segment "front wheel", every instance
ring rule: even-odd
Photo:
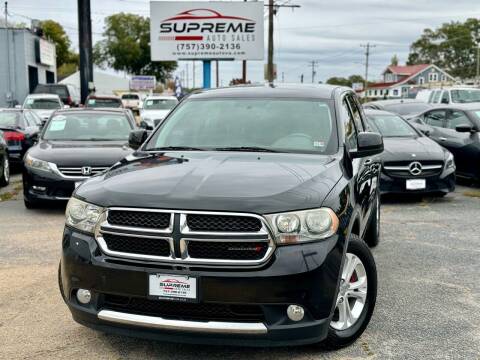
[[[334,314],[331,320],[327,337],[322,344],[326,349],[337,349],[348,345],[352,343],[363,333],[369,322],[373,312],[376,300],[377,288],[377,275],[375,262],[369,248],[365,242],[355,235],[351,235],[344,261]]]
[[[2,166],[2,170],[0,174],[0,187],[2,186],[6,186],[9,184],[10,180],[10,167],[8,155],[9,154],[5,153]]]

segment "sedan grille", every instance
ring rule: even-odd
[[[428,160],[424,160],[420,161],[413,160],[411,161],[403,161],[385,162],[383,166],[383,170],[385,174],[392,177],[407,178],[417,177],[422,178],[436,176],[440,175],[443,169],[444,164],[443,161]],[[418,170],[412,172],[412,167]],[[414,165],[412,164],[417,163]]]
[[[67,177],[88,177],[96,175],[101,173],[109,168],[109,166],[93,167],[86,166],[82,167],[58,167],[58,169],[62,175],[66,176]]]

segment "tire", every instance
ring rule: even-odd
[[[31,210],[32,209],[37,209],[41,207],[41,203],[40,202],[36,200],[33,200],[29,199],[24,193],[24,205],[27,209]]]
[[[380,222],[381,210],[380,212],[381,206],[380,196],[381,195],[377,194],[374,207],[372,211],[370,222],[366,233],[365,234],[365,241],[369,247],[374,247],[378,245],[380,240]]]
[[[360,260],[361,264],[357,264],[348,282],[342,280],[337,298],[337,304],[329,328],[327,338],[320,344],[323,348],[331,350],[338,349],[349,345],[359,338],[366,328],[371,318],[375,306],[377,291],[377,275],[375,262],[369,248],[365,242],[355,235],[351,235],[349,242],[342,272],[342,277],[349,264],[355,264],[348,259],[356,259]],[[346,322],[342,322],[339,312],[342,303],[350,310],[346,312],[350,314],[351,325]],[[366,293],[363,300],[363,309],[360,295]],[[358,287],[356,291],[349,288],[352,283],[354,287]],[[361,280],[366,276],[366,282]],[[357,294],[352,297],[351,294]]]
[[[64,293],[63,285],[61,277],[61,262],[59,262],[58,271],[58,277],[57,275],[58,284],[61,296],[65,303],[67,303],[66,300]]]
[[[2,169],[0,175],[0,187],[6,186],[9,184],[10,180],[10,165],[7,153],[6,152],[3,161],[2,159],[3,163],[1,169]]]

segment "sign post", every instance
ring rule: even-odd
[[[215,1],[209,2],[151,1],[150,6],[151,61],[203,60],[203,87],[211,87],[211,60],[264,60],[263,2],[225,2]]]

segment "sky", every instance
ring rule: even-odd
[[[275,29],[274,44],[275,48],[274,61],[277,65],[278,81],[293,82],[299,82],[303,73],[305,82],[312,82],[312,73],[311,62],[316,61],[316,71],[315,82],[324,81],[333,76],[348,76],[354,74],[365,75],[365,49],[360,46],[369,43],[375,46],[371,48],[369,80],[377,80],[395,53],[402,64],[407,60],[410,44],[420,36],[425,28],[435,28],[446,22],[455,21],[463,21],[470,17],[480,17],[480,0],[398,0],[394,1],[380,0],[276,0],[280,4],[284,3],[300,5],[297,9],[284,8],[280,9],[275,19]],[[30,18],[55,20],[62,24],[70,37],[74,48],[78,50],[78,37],[76,7],[77,1],[73,0],[60,1],[56,0],[10,0],[8,5],[11,16],[10,20],[28,23]],[[149,17],[149,0],[91,0],[94,43],[102,38],[105,17],[118,12],[127,12]],[[232,78],[241,78],[241,62],[231,61],[219,61],[220,86],[226,86]],[[265,61],[249,61],[247,67],[247,78],[253,82],[263,81],[263,68],[266,61],[266,35],[265,38]],[[176,74],[186,77],[188,67],[188,86],[193,86],[192,72],[193,62],[180,61]],[[195,86],[201,86],[201,61],[195,63]],[[213,70],[212,85],[216,83]],[[265,17],[265,31],[267,25]]]

